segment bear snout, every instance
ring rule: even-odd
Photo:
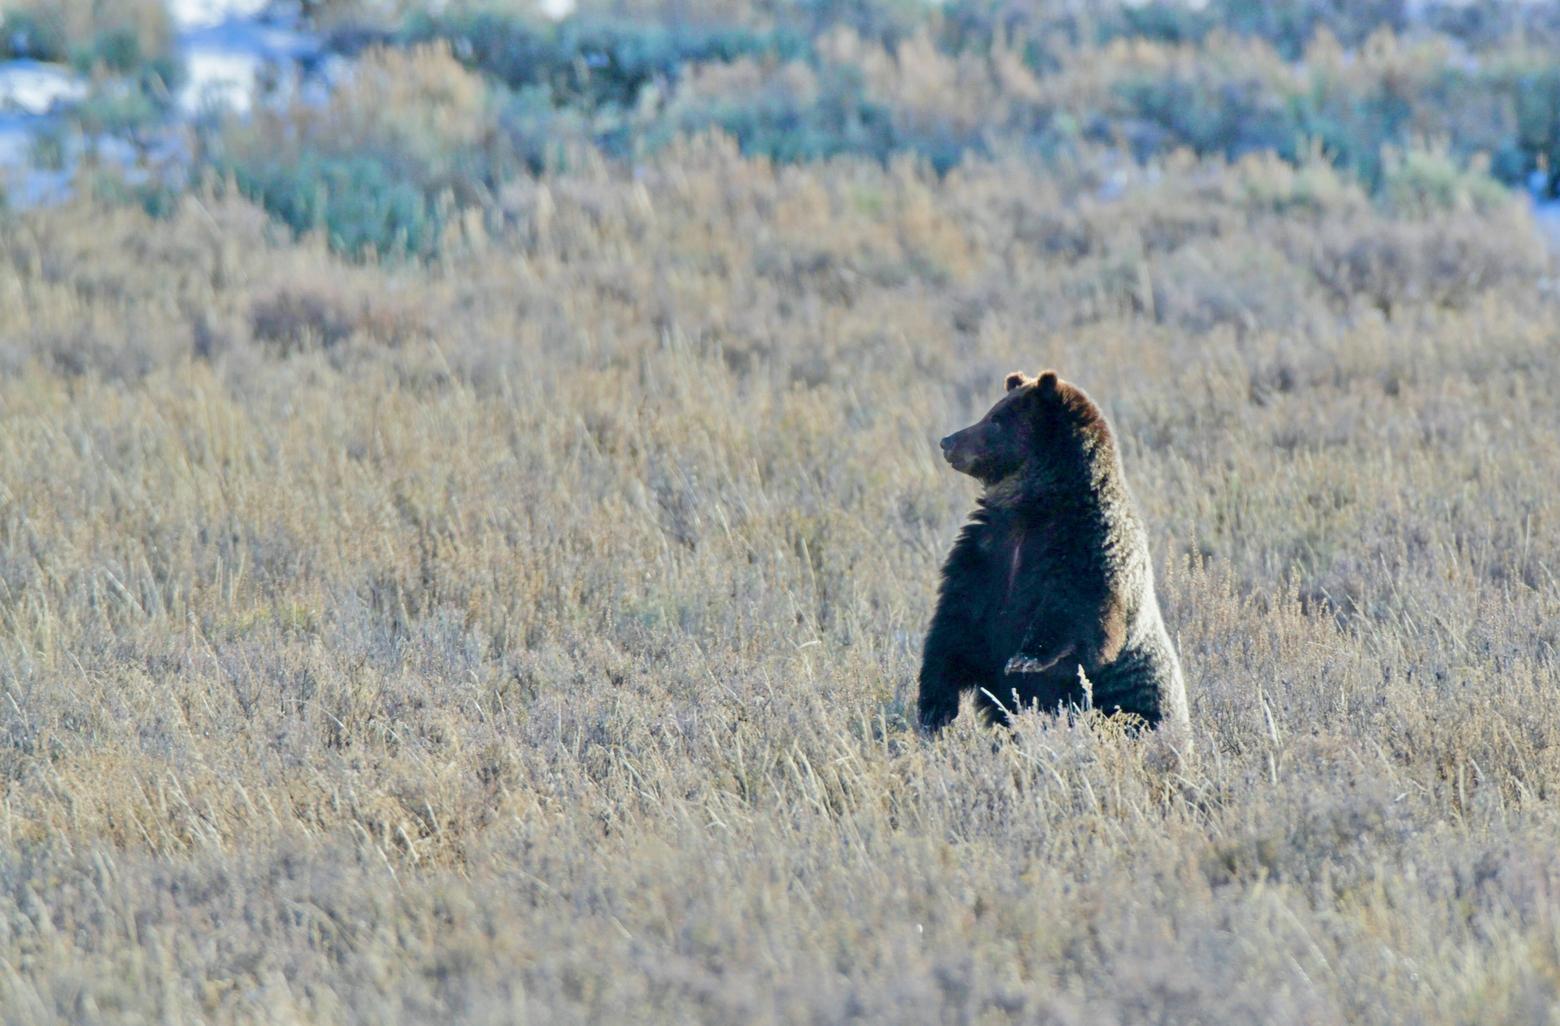
[[[945,461],[953,468],[961,472],[966,472],[969,462],[968,453],[960,444],[961,440],[959,432],[941,439],[939,444]]]

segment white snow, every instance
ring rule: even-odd
[[[6,98],[0,105],[0,188],[8,206],[22,209],[57,202],[68,196],[72,169],[67,161],[65,170],[49,170],[34,166],[35,147],[40,134],[59,123],[58,115],[49,113],[62,94],[57,91],[34,90],[25,86],[18,101],[10,91],[0,91]],[[6,74],[32,62],[15,62],[0,66],[0,81],[12,86],[18,78],[25,81],[30,75],[13,76]]]
[[[0,167],[25,164],[29,162],[32,149],[34,129],[29,120],[10,115],[0,115]]]
[[[1560,251],[1560,200],[1533,197],[1532,210],[1535,221],[1552,248]]]
[[[231,20],[257,17],[268,5],[267,0],[168,0],[169,12],[176,26],[184,30],[213,26]]]
[[[68,197],[74,169],[70,160],[62,170],[49,170],[35,167],[33,163],[34,146],[38,133],[53,123],[55,119],[41,114],[0,114],[0,187],[4,192],[7,206],[23,209],[60,202]]]
[[[189,74],[180,94],[180,107],[188,114],[220,106],[244,113],[251,109],[265,82],[287,77],[283,72],[295,72],[298,61],[320,54],[322,46],[318,38],[298,29],[298,10],[254,0],[173,0],[175,19],[183,28],[179,40]]]
[[[250,109],[260,62],[249,54],[193,51],[186,55],[187,80],[180,93],[180,105],[186,111],[195,112],[216,107],[223,107],[246,113]]]
[[[320,54],[321,45],[316,38],[285,25],[249,18],[229,20],[186,32],[180,37],[189,76],[180,94],[181,107],[191,114],[218,104],[245,113],[251,108],[266,76],[279,77],[280,71],[293,69],[298,61]]]
[[[31,60],[17,60],[0,63],[0,110],[4,110],[35,115],[47,114],[59,104],[74,102],[84,98],[87,92],[87,83],[81,76],[63,67]]]
[[[1528,175],[1527,186],[1531,212],[1541,233],[1554,249],[1560,250],[1560,198],[1547,196],[1548,176],[1544,170],[1534,170]]]

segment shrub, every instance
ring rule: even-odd
[[[33,136],[29,149],[29,163],[39,169],[58,172],[65,169],[70,142],[63,123],[56,121],[37,131]]]
[[[436,251],[445,220],[443,208],[419,186],[401,177],[393,165],[370,154],[339,156],[306,150],[279,159],[236,162],[229,169],[241,191],[299,234],[321,229],[334,250],[355,255],[370,249],[386,255],[429,255]]]
[[[1488,176],[1488,161],[1479,160],[1466,167],[1460,166],[1451,158],[1444,144],[1434,147],[1419,147],[1402,150],[1387,146],[1383,152],[1382,199],[1387,208],[1398,215],[1424,217],[1444,212],[1467,212],[1490,213],[1511,203],[1510,194]]]
[[[8,0],[3,11],[3,26],[0,30],[0,57],[25,57],[46,61],[71,63],[84,72],[100,68],[115,75],[156,77],[170,87],[182,80],[183,68],[175,52],[173,26],[164,0],[117,0],[112,4],[91,0]]]
[[[369,249],[383,255],[429,256],[437,250],[453,196],[475,197],[489,185],[496,165],[483,150],[498,123],[494,101],[482,80],[463,68],[442,43],[405,51],[379,49],[364,56],[357,73],[321,112],[302,105],[280,113],[262,113],[250,122],[227,120],[209,142],[214,167],[296,233],[320,229],[336,251],[358,255]]]
[[[1560,65],[1550,53],[1527,52],[1511,55],[1493,64],[1484,76],[1489,87],[1506,99],[1514,124],[1497,155],[1496,171],[1507,181],[1523,181],[1532,171],[1544,171],[1544,191],[1553,197],[1560,189]]]
[[[137,84],[120,80],[108,80],[96,84],[83,102],[70,112],[70,117],[89,137],[103,134],[116,135],[130,135],[148,129],[162,120],[164,111],[154,98]]]
[[[1218,0],[1210,6],[1209,15],[1226,30],[1263,39],[1287,59],[1300,57],[1319,32],[1324,32],[1351,47],[1363,44],[1371,35],[1385,29],[1399,33],[1409,25],[1406,0],[1269,0],[1256,4],[1239,0]]]
[[[845,153],[864,153],[881,160],[906,144],[896,135],[889,110],[867,98],[860,72],[841,65],[817,70],[796,61],[770,73],[748,60],[729,65],[712,65],[695,70],[668,109],[667,126],[676,132],[695,133],[714,127],[735,137],[744,153],[763,155],[784,162],[822,159]]]
[[[631,107],[648,84],[676,84],[686,66],[758,56],[787,60],[804,54],[809,49],[805,37],[793,30],[760,31],[741,26],[649,23],[581,16],[554,23],[490,11],[418,16],[412,18],[402,36],[412,45],[436,40],[449,44],[463,63],[516,89],[546,85],[556,102],[592,108],[606,104]]]
[[[387,155],[408,165],[414,176],[425,181],[450,176],[460,169],[465,155],[485,140],[495,124],[492,96],[483,80],[456,62],[446,41],[404,50],[382,48],[371,50],[361,58],[352,76],[334,94],[321,124],[306,129],[315,142],[341,153],[368,151]]]
[[[90,168],[79,176],[76,184],[77,188],[97,202],[109,206],[137,206],[154,218],[165,218],[172,215],[178,206],[179,194],[173,185],[155,178],[128,175],[116,167]]]
[[[1544,247],[1519,204],[1507,202],[1501,210],[1480,214],[1464,210],[1430,220],[1396,220],[1356,219],[1330,222],[1311,240],[1293,254],[1309,261],[1313,276],[1331,298],[1346,305],[1360,301],[1391,317],[1403,308],[1421,305],[1462,306],[1487,288],[1516,283],[1537,284],[1546,259]]]
[[[0,12],[0,55],[7,59],[30,59],[54,62],[66,62],[69,55],[64,23],[59,11],[41,4],[36,6],[11,6]]]
[[[1306,156],[1292,163],[1271,152],[1247,155],[1235,165],[1225,185],[1228,196],[1250,210],[1289,216],[1312,215],[1360,210],[1366,206],[1366,197],[1357,179],[1340,173],[1338,168],[1323,157],[1319,148],[1313,146]]]

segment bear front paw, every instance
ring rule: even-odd
[[[942,701],[929,702],[924,700],[919,707],[919,724],[923,733],[934,735],[958,715],[958,704],[956,700],[952,702]]]
[[[1042,672],[1049,664],[1033,657],[1020,654],[1010,658],[1006,664],[1004,672],[1010,674],[1022,674]]]

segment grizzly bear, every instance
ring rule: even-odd
[[[1016,372],[1006,377],[1007,392],[979,422],[941,440],[942,453],[952,468],[980,480],[984,491],[944,565],[936,609],[925,642],[919,680],[919,716],[924,730],[936,731],[957,716],[961,692],[974,691],[985,720],[1007,723],[1008,712],[1029,704],[1052,712],[1070,705],[1135,716],[1148,726],[1188,722],[1187,701],[1180,666],[1158,608],[1146,533],[1135,512],[1111,428],[1095,403],[1082,390],[1047,370],[1034,380]]]

